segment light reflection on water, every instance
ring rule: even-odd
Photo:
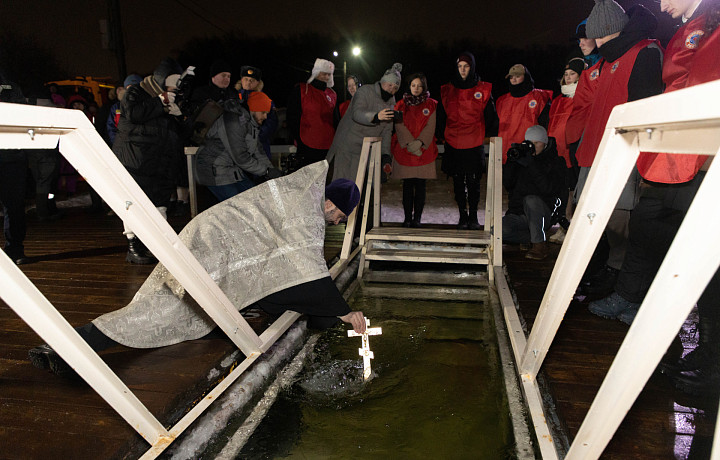
[[[360,291],[350,301],[352,309],[361,309],[371,320],[371,326],[382,326],[383,335],[370,337],[370,347],[375,355],[373,366],[374,378],[367,382],[362,379],[362,361],[358,354],[360,338],[347,338],[345,326],[324,332],[315,349],[314,356],[291,389],[281,396],[238,458],[249,459],[292,458],[314,459],[381,458],[503,459],[512,457],[512,431],[490,311],[481,303],[447,302],[367,298]]]

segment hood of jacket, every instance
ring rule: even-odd
[[[466,89],[474,87],[478,83],[479,79],[478,75],[476,73],[476,61],[474,55],[470,52],[466,51],[466,52],[459,53],[456,57],[456,63],[459,58],[463,56],[467,56],[470,60],[470,70],[467,78],[463,80],[456,65],[454,73],[451,82],[455,87],[462,89]]]

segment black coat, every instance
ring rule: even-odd
[[[167,205],[175,189],[183,156],[183,151],[180,135],[180,125],[174,116],[167,114],[160,99],[149,94],[138,85],[133,85],[126,92],[121,103],[122,111],[118,125],[118,130],[112,150],[156,207]]]
[[[540,154],[530,157],[526,166],[516,161],[509,160],[503,168],[503,184],[508,192],[508,214],[523,215],[523,200],[525,196],[532,195],[540,196],[549,208],[553,209],[557,198],[565,199],[567,193],[566,174],[566,167],[564,161],[558,155],[554,138],[550,137],[547,147]]]

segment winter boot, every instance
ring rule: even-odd
[[[474,210],[469,212],[468,225],[468,229],[473,230],[479,230],[481,227],[478,220],[477,214],[477,210]]]
[[[539,243],[533,243],[531,248],[526,254],[524,258],[534,260],[544,260],[549,254],[550,250],[548,242],[544,241]]]
[[[136,264],[152,264],[157,262],[157,261],[137,237],[133,237],[132,239],[128,239],[129,248],[126,257],[126,261]]]
[[[469,217],[467,212],[463,209],[459,211],[459,221],[457,225],[457,229],[460,230],[464,230],[468,229]]]

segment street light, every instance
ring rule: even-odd
[[[345,58],[343,58],[343,84],[344,90],[343,92],[344,96],[344,100],[347,100],[347,62]],[[354,46],[351,51],[353,56],[357,57],[361,55],[362,49],[358,46]],[[338,57],[339,54],[338,51],[333,51],[333,56]]]

